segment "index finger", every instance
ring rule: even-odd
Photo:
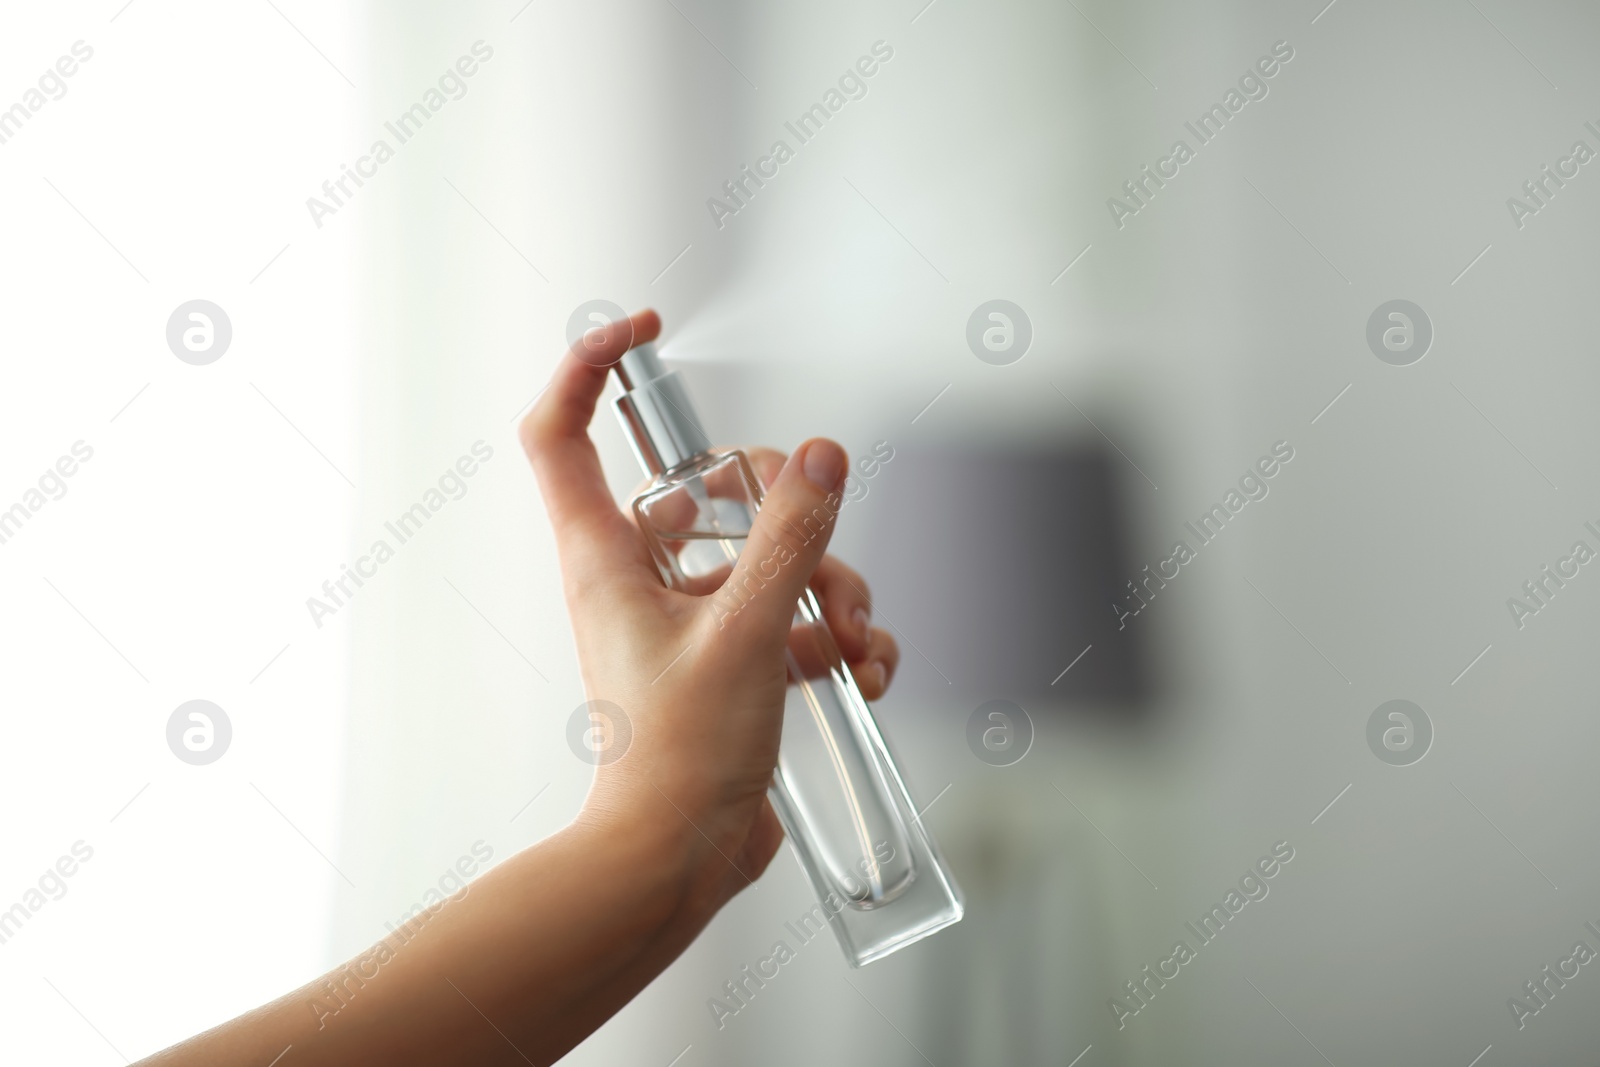
[[[587,432],[607,380],[608,369],[629,348],[655,339],[660,333],[660,317],[649,308],[630,317],[584,334],[560,360],[546,389],[522,421],[519,436],[531,463],[549,511],[562,558],[575,561],[596,550],[613,558],[621,551],[649,564],[636,531],[621,514],[606,483],[598,454]]]

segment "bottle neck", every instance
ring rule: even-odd
[[[712,445],[700,423],[678,372],[667,372],[649,381],[636,382],[615,401],[615,408],[642,467],[653,476],[677,471],[710,454]]]

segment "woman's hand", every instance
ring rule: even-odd
[[[555,1062],[630,1000],[678,956],[722,904],[761,873],[780,844],[781,831],[765,794],[775,766],[788,678],[785,653],[797,601],[809,581],[825,604],[825,615],[866,696],[880,695],[899,657],[892,638],[868,626],[869,596],[859,575],[823,555],[846,473],[846,456],[832,441],[809,440],[790,457],[758,450],[751,459],[770,487],[731,581],[784,545],[786,562],[735,612],[714,613],[712,599],[666,589],[641,534],[613,501],[586,430],[606,381],[607,368],[631,342],[654,339],[660,320],[645,311],[564,359],[521,430],[555,529],[584,682],[591,699],[613,702],[627,718],[632,738],[622,758],[601,766],[578,821],[490,869],[447,902],[424,910],[356,959],[280,999],[154,1056],[151,1067],[245,1067],[284,1060],[303,1067],[372,1063],[409,1067],[444,1063],[541,1067]],[[794,532],[824,513],[831,517],[817,537]]]
[[[714,613],[712,597],[690,595],[664,586],[641,533],[614,502],[587,430],[613,364],[630,345],[655,339],[661,323],[650,310],[582,341],[583,351],[567,353],[520,433],[554,526],[585,688],[590,699],[614,704],[625,718],[629,744],[621,759],[601,764],[580,821],[635,833],[647,827],[681,857],[686,910],[702,921],[763,871],[781,842],[782,831],[765,795],[776,763],[788,677],[784,654],[797,601],[809,583],[823,604],[826,619],[866,698],[881,696],[900,658],[893,637],[871,626],[868,586],[855,571],[824,555],[849,464],[840,446],[822,438],[805,442],[790,458],[764,448],[747,453],[768,490],[740,559],[728,580],[741,585],[748,569],[782,551],[793,556],[737,614]],[[801,539],[792,534],[817,513],[830,517],[820,536]]]

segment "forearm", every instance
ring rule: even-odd
[[[293,1045],[293,1062],[301,1067],[368,1062],[390,1064],[546,1064],[557,1060],[643,988],[690,943],[720,903],[720,874],[707,870],[705,853],[679,832],[590,819],[575,824],[485,873],[460,897],[406,925],[343,967],[283,998],[151,1058],[152,1067],[264,1065]]]

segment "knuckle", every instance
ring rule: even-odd
[[[550,448],[556,435],[554,423],[546,405],[542,402],[537,404],[524,417],[519,425],[519,439],[525,452],[530,458],[544,453]]]
[[[524,451],[531,458],[538,450],[538,439],[539,429],[536,421],[537,415],[537,408],[524,416],[518,425],[518,437]]]

